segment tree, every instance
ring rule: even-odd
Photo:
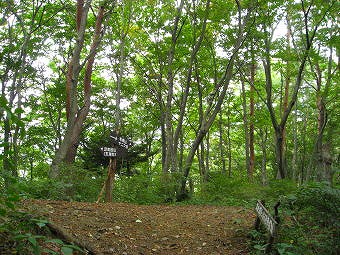
[[[110,11],[105,13],[105,9],[108,7],[108,3],[104,2],[99,6],[96,21],[92,42],[90,50],[82,63],[81,62],[81,54],[85,47],[86,26],[88,18],[88,14],[90,7],[92,1],[88,0],[77,0],[76,27],[77,39],[73,49],[72,57],[69,61],[66,79],[66,104],[67,126],[63,140],[55,156],[51,166],[50,175],[53,178],[58,177],[60,170],[60,166],[63,162],[68,163],[72,163],[74,161],[79,143],[79,139],[84,122],[89,112],[91,103],[91,78],[95,57],[104,32],[102,27],[109,17]],[[83,105],[79,107],[78,87],[80,74],[85,65],[84,73],[83,88]]]
[[[186,158],[184,167],[183,176],[179,193],[178,198],[181,199],[186,196],[186,183],[193,160],[196,151],[199,145],[209,130],[221,108],[223,102],[228,88],[231,80],[233,77],[233,69],[235,60],[240,49],[243,43],[247,36],[247,30],[249,25],[249,21],[254,8],[255,7],[251,6],[247,8],[246,13],[244,17],[242,17],[242,8],[240,2],[236,1],[238,8],[238,23],[237,32],[235,38],[236,38],[232,46],[231,55],[223,75],[215,86],[215,88],[208,106],[204,113],[204,117],[200,123],[200,126],[196,135],[190,147],[190,149]]]
[[[1,4],[4,11],[2,14],[1,35],[2,39],[1,62],[1,95],[2,99],[18,119],[14,123],[11,119],[12,114],[9,113],[0,115],[3,120],[3,125],[4,129],[3,140],[4,147],[3,168],[6,176],[18,177],[18,166],[20,150],[20,139],[23,135],[24,131],[24,125],[22,119],[24,100],[24,95],[28,85],[30,82],[34,83],[37,70],[33,67],[32,63],[41,53],[44,47],[43,42],[46,37],[45,33],[48,29],[49,21],[61,10],[52,9],[50,13],[45,10],[54,6],[47,1],[34,2],[22,1],[16,2],[10,1]],[[6,185],[8,178],[5,178]]]
[[[272,75],[271,52],[273,29],[269,30],[270,28],[269,23],[263,22],[263,31],[265,35],[264,41],[265,49],[265,56],[263,60],[263,65],[266,78],[266,97],[265,102],[268,109],[273,127],[275,131],[276,147],[276,158],[278,170],[278,178],[282,179],[287,177],[287,171],[284,162],[284,141],[283,143],[284,132],[288,118],[297,99],[298,93],[299,90],[303,81],[303,76],[305,68],[310,52],[313,47],[314,39],[321,23],[325,21],[325,16],[334,3],[331,3],[327,6],[322,6],[322,15],[313,15],[313,11],[321,7],[313,4],[313,3],[307,6],[305,1],[302,1],[301,4],[295,4],[294,7],[300,6],[301,16],[303,23],[302,27],[303,33],[303,38],[301,38],[304,42],[303,47],[298,54],[299,67],[297,71],[294,85],[292,89],[292,94],[287,106],[279,120],[276,115],[273,104],[273,97],[272,93],[273,87]],[[271,17],[268,12],[274,11],[267,9],[266,13],[267,17]]]

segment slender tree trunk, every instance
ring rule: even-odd
[[[250,179],[251,175],[250,170],[250,150],[249,145],[250,139],[249,134],[250,136],[250,132],[248,132],[249,123],[248,122],[248,118],[247,107],[246,96],[245,83],[243,79],[241,81],[241,86],[242,92],[241,90],[242,100],[243,118],[244,128],[245,144],[244,149],[245,147],[246,166],[248,179]]]
[[[260,132],[261,140],[262,156],[261,173],[261,179],[262,185],[267,185],[268,181],[267,174],[267,145],[268,131],[266,127],[264,131],[261,128]]]
[[[197,150],[197,156],[199,163],[199,168],[201,183],[204,184],[205,182],[206,171],[204,158],[205,152],[205,148],[203,140],[202,142]]]
[[[228,177],[231,177],[232,175],[232,157],[231,142],[230,127],[231,129],[230,125],[231,121],[230,123],[230,117],[228,113],[227,120],[227,133],[228,149]]]
[[[249,130],[249,154],[250,152],[249,161],[249,173],[248,177],[251,181],[253,180],[255,165],[255,158],[254,139],[254,130],[255,110],[255,102],[254,98],[255,90],[254,92],[255,76],[256,67],[255,60],[253,54],[253,48],[252,50],[252,61],[250,69],[250,105]]]
[[[163,174],[166,174],[168,172],[168,168],[166,163],[166,159],[167,143],[166,136],[165,119],[165,115],[163,111],[161,111],[160,118],[161,129],[161,133],[162,151],[162,170]]]
[[[286,112],[288,108],[289,98],[289,91],[291,79],[290,63],[288,60],[286,63],[286,72],[284,82],[285,86],[284,87],[283,106],[282,111],[282,115]],[[286,126],[282,126],[282,142],[280,151],[282,155],[282,162],[284,169],[287,169],[286,164],[286,159],[285,155],[286,147]],[[290,51],[290,31],[288,28],[287,36],[286,37],[288,54]],[[280,173],[278,170],[278,174],[277,178],[280,179]],[[288,175],[288,172],[284,174]]]
[[[226,173],[226,167],[225,152],[224,148],[223,131],[223,118],[222,109],[219,114],[219,145],[220,157],[222,164],[221,174],[225,175]]]
[[[302,153],[301,159],[300,173],[300,183],[303,183],[304,181],[308,181],[310,177],[309,170],[310,169],[309,166],[306,170],[306,161],[308,160],[307,153],[307,141],[306,136],[307,136],[306,132],[302,132],[301,143],[302,141],[302,150],[301,155]],[[301,130],[305,130],[307,129],[308,117],[309,116],[305,115],[303,117],[303,129]]]
[[[298,117],[297,104],[295,106],[294,116],[293,133],[294,151],[293,150],[292,164],[292,179],[296,181],[297,180],[298,166],[298,160],[297,162],[298,156],[298,120],[297,122]]]
[[[280,179],[285,179],[286,177],[286,170],[284,162],[283,135],[283,129],[280,125],[275,131],[276,147],[276,160],[278,168],[277,177],[275,178]]]
[[[205,165],[206,165],[204,178],[205,182],[208,182],[209,178],[210,168],[210,136],[208,131],[208,134],[206,136],[206,145],[205,162],[206,162]]]

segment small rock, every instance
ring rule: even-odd
[[[139,219],[138,219],[134,222],[138,223],[142,223],[143,222]]]
[[[116,230],[120,230],[122,228],[120,226],[116,226],[114,227]]]

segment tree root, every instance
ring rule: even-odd
[[[49,222],[48,224],[47,222],[47,226],[51,231],[52,233],[64,241],[69,242],[67,243],[72,243],[85,250],[87,255],[102,255],[102,253],[95,252],[95,248],[90,245],[89,243],[85,243],[87,242],[75,238],[70,234],[63,228],[51,222]]]

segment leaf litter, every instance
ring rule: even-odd
[[[43,200],[26,200],[22,202],[23,208],[35,215],[44,218],[65,231],[76,240],[90,245],[93,254],[142,255],[175,255],[179,254],[188,255],[245,255],[250,253],[248,233],[252,229],[255,218],[253,211],[241,207],[225,206],[193,205],[139,205],[124,203],[98,203],[74,202]]]

